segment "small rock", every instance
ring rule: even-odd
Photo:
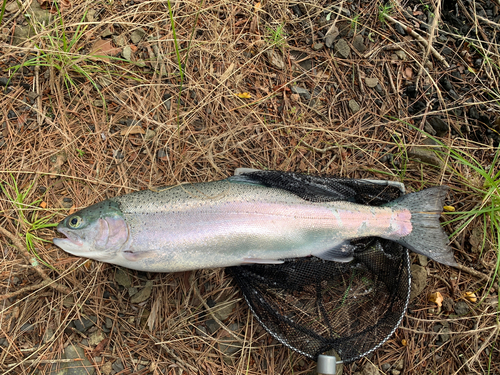
[[[142,28],[138,28],[131,33],[131,42],[137,45],[142,39],[146,33],[146,31]]]
[[[210,319],[206,321],[205,324],[207,327],[208,331],[210,334],[214,334],[220,327],[218,323],[213,319]]]
[[[154,131],[150,129],[146,129],[145,137],[144,135],[145,140],[149,140],[153,138],[154,138],[155,134],[156,135],[155,131]]]
[[[167,156],[167,152],[164,148],[157,150],[157,156],[158,158],[162,158],[166,156]]]
[[[401,359],[394,365],[395,369],[400,371],[403,370],[404,366],[404,361],[405,360]]]
[[[27,96],[28,96],[30,100],[34,101],[35,100],[39,97],[39,94],[35,92],[31,91],[28,91]]]
[[[325,43],[328,48],[331,48],[333,45],[333,43],[338,36],[339,35],[339,31],[337,27],[336,26],[332,26],[328,31],[326,35],[325,36]]]
[[[137,294],[138,290],[139,289],[135,287],[132,287],[128,288],[128,292],[130,298],[131,297],[136,294]]]
[[[353,99],[351,99],[348,104],[352,112],[355,113],[359,111],[360,109],[360,107],[358,103]]]
[[[234,340],[230,341],[229,340],[227,341],[219,341],[219,350],[226,355],[230,356],[234,354],[240,350],[241,348],[241,344]]]
[[[117,283],[125,288],[130,288],[132,284],[128,272],[127,272],[121,268],[118,268],[115,273],[115,274],[114,278]]]
[[[102,365],[100,369],[103,374],[106,375],[110,375],[113,369],[112,366],[111,362],[107,362],[103,365]]]
[[[276,51],[272,49],[267,49],[266,52],[269,61],[271,65],[280,70],[282,70],[286,68],[285,62],[283,60],[282,56]]]
[[[218,304],[214,307],[213,312],[216,318],[217,317],[220,321],[224,321],[229,318],[229,317],[236,306],[236,302],[234,301],[229,301],[231,302],[226,302]]]
[[[89,345],[94,346],[98,344],[103,340],[105,339],[105,337],[101,330],[99,330],[94,332],[89,335]]]
[[[97,107],[104,107],[104,101],[101,99],[97,99],[93,101],[93,105]]]
[[[21,326],[20,331],[24,333],[26,332],[30,332],[34,330],[35,326],[34,325],[29,323],[26,323]]]
[[[381,367],[382,371],[387,372],[391,367],[392,366],[388,363],[385,363],[381,365]]]
[[[449,297],[445,297],[443,300],[442,307],[443,305],[443,311],[446,312],[451,312],[453,311],[453,307],[454,303],[453,304],[453,299]]]
[[[412,264],[411,267],[411,284],[410,301],[417,297],[425,289],[427,282],[427,273],[424,267],[418,265]]]
[[[149,280],[146,282],[146,286],[133,296],[131,298],[131,302],[134,303],[138,303],[142,302],[146,300],[150,297],[152,291],[153,281]]]
[[[435,136],[436,134],[436,132],[429,122],[426,120],[424,124],[424,131],[431,135],[431,136]]]
[[[33,30],[28,26],[16,25],[14,32],[13,43],[16,46],[21,44],[33,35]]]
[[[367,362],[365,366],[362,368],[361,373],[361,374],[366,375],[379,375],[379,371],[377,367],[373,364],[371,362]]]
[[[433,150],[421,147],[413,147],[408,151],[408,155],[410,158],[417,159],[424,163],[440,168],[442,167],[443,163],[441,159],[439,159]]]
[[[435,116],[430,116],[427,120],[429,123],[433,128],[435,130],[436,136],[441,137],[442,137],[448,133],[450,129],[449,125],[444,121],[440,118]]]
[[[113,32],[110,26],[109,26],[105,28],[101,34],[101,38],[105,38],[109,36],[113,35]]]
[[[87,331],[90,327],[94,326],[97,321],[97,317],[95,316],[89,316],[88,318],[82,317],[82,318],[78,320],[74,320],[75,327],[79,332],[83,332]]]
[[[291,89],[292,93],[299,94],[302,98],[306,100],[310,100],[311,99],[311,95],[309,91],[307,89],[296,86],[292,86]]]
[[[418,262],[422,267],[426,267],[428,264],[428,259],[425,255],[419,254],[417,254],[417,258]]]
[[[324,45],[324,43],[318,42],[319,43],[315,43],[312,47],[312,48],[314,51],[318,51],[322,49],[323,49]]]
[[[87,22],[95,22],[96,20],[96,15],[97,11],[94,9],[89,9],[86,14],[85,17]]]
[[[106,317],[105,322],[105,327],[109,329],[111,329],[113,325],[113,321],[108,317]]]
[[[353,40],[353,47],[361,53],[363,53],[365,52],[367,48],[364,44],[364,38],[360,35],[359,34],[355,36]]]
[[[112,39],[116,46],[121,47],[123,47],[127,45],[127,43],[126,38],[122,35],[116,35],[118,36],[113,36]]]
[[[344,39],[340,39],[335,45],[335,51],[339,53],[343,58],[349,58],[350,56],[350,48],[348,44]]]
[[[378,78],[374,77],[370,78],[365,78],[365,82],[366,84],[369,88],[373,88],[377,86],[379,82]]]
[[[132,55],[132,50],[130,46],[128,45],[127,45],[123,47],[123,49],[121,53],[124,59],[129,60],[130,62]]]
[[[467,303],[466,302],[461,300],[461,301],[456,302],[454,306],[455,313],[459,316],[462,316],[468,314],[469,310],[469,307]]]
[[[5,11],[9,13],[18,11],[20,9],[19,6],[16,1],[14,1],[9,3],[8,3],[5,8]]]
[[[395,369],[391,371],[391,374],[394,375],[400,375],[401,373],[401,371]]]
[[[73,205],[73,201],[72,199],[68,197],[64,197],[62,200],[62,207],[68,209],[70,209]]]
[[[404,28],[398,23],[394,25],[396,26],[395,27],[396,33],[397,31],[400,35],[405,36],[406,34],[406,32]]]
[[[115,372],[120,372],[124,370],[124,367],[121,360],[119,359],[113,363],[112,366],[113,370],[117,371]]]
[[[124,154],[120,151],[122,150],[114,150],[113,152],[113,156],[114,158],[119,160],[124,159]]]
[[[395,51],[396,56],[401,60],[404,61],[406,61],[407,57],[405,52],[401,50],[397,50],[399,51]]]
[[[72,359],[76,361],[67,362],[61,363],[61,368],[63,372],[58,372],[58,374],[71,375],[93,375],[95,371],[93,366],[86,356],[83,348],[74,345],[70,343],[65,349],[63,355],[64,359]]]

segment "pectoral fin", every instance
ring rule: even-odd
[[[124,258],[129,261],[134,262],[144,259],[149,258],[153,258],[157,255],[157,251],[153,250],[149,250],[151,251],[144,251],[138,252],[126,251],[122,253]]]
[[[319,253],[313,253],[312,255],[324,260],[340,262],[349,262],[353,260],[353,254],[357,247],[353,245],[348,241],[345,241],[340,244],[326,251]]]

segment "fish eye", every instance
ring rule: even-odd
[[[77,228],[82,224],[82,220],[81,217],[77,216],[75,216],[71,218],[68,223],[71,228]]]

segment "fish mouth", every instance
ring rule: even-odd
[[[81,247],[83,246],[83,243],[80,238],[72,233],[67,231],[63,228],[57,227],[57,231],[66,236],[66,238],[55,238],[53,239],[53,243],[57,246],[64,248],[65,243],[67,245]]]

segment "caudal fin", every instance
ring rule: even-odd
[[[440,186],[426,189],[422,191],[406,195],[386,205],[395,208],[408,209],[411,213],[411,219],[412,229],[411,233],[404,237],[400,238],[397,242],[415,252],[426,256],[440,263],[451,266],[456,266],[457,264],[454,258],[452,249],[448,244],[449,240],[447,235],[441,227],[439,219],[444,203],[448,188],[447,186]]]

